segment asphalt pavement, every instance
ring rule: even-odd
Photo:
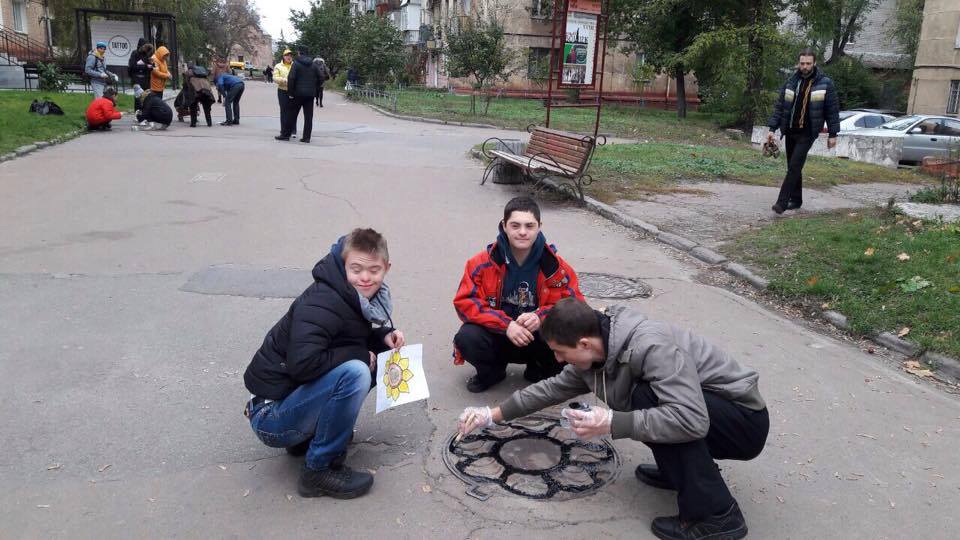
[[[494,239],[503,204],[523,188],[479,184],[482,167],[466,155],[471,146],[492,135],[519,138],[524,134],[410,122],[388,118],[328,91],[324,108],[317,110],[312,144],[274,141],[279,129],[275,90],[252,81],[241,99],[241,125],[221,128],[223,109],[215,106],[215,127],[175,124],[168,131],[132,132],[125,118],[110,133],[95,133],[0,164],[0,442],[0,536],[7,538],[274,538],[648,538],[651,519],[675,512],[674,494],[637,483],[632,468],[652,457],[642,443],[616,441],[624,465],[618,479],[595,495],[564,502],[543,502],[498,494],[484,502],[465,495],[466,486],[446,470],[440,453],[463,406],[495,403],[523,384],[520,366],[512,366],[507,381],[483,395],[468,394],[464,384],[471,370],[451,362],[451,339],[459,324],[450,303],[467,258]],[[960,407],[956,398],[858,349],[700,279],[702,265],[572,205],[546,198],[542,230],[577,270],[639,278],[653,287],[652,298],[630,300],[652,316],[691,326],[760,372],[760,388],[771,409],[771,431],[764,454],[752,462],[722,462],[723,473],[747,518],[752,538],[952,538],[959,519],[951,512],[960,500],[960,464],[954,454],[960,440]],[[309,280],[309,270],[337,238],[356,226],[372,226],[388,236],[393,265],[388,278],[396,304],[394,319],[412,343],[423,343],[432,398],[375,415],[371,394],[360,417],[347,463],[376,472],[374,488],[359,500],[302,499],[295,494],[300,461],[258,442],[241,413],[246,398],[241,373],[266,333]]]

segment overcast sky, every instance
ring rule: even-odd
[[[306,10],[309,5],[309,0],[256,0],[256,4],[261,17],[261,26],[276,40],[280,39],[281,29],[288,40],[294,38],[294,32],[292,26],[289,21],[289,15],[290,9],[297,9]]]

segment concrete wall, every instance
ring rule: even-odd
[[[870,163],[890,168],[897,168],[902,151],[902,138],[865,135],[859,135],[854,132],[841,132],[838,136],[837,146],[833,149],[827,148],[827,135],[821,135],[815,142],[809,154],[825,157],[845,158],[856,161]],[[768,130],[767,126],[754,126],[751,136],[751,142],[759,148],[767,139]],[[778,139],[777,143],[785,155],[784,139]]]
[[[960,4],[959,0],[927,0],[925,4],[924,17],[911,90],[908,103],[908,112],[912,114],[936,114],[941,115],[945,113],[951,80],[960,80]]]

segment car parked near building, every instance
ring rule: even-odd
[[[928,115],[911,115],[888,122],[875,129],[864,129],[856,131],[856,135],[891,137],[903,137],[903,142],[900,163],[915,164],[922,162],[924,157],[947,157],[953,152],[960,152],[960,120],[951,117]]]
[[[841,131],[848,131],[873,128],[876,128],[895,119],[894,115],[868,110],[851,110],[847,111],[841,111],[839,114]]]

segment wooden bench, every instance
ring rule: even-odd
[[[581,201],[584,199],[583,186],[589,185],[594,180],[586,172],[590,164],[595,147],[605,143],[605,137],[601,136],[599,144],[596,137],[540,127],[530,126],[527,131],[531,134],[528,144],[521,155],[506,150],[507,146],[501,139],[495,137],[483,142],[482,153],[490,160],[480,185],[483,185],[494,170],[505,165],[518,167],[525,178],[534,184],[535,189],[541,187],[545,179],[552,177],[562,179],[559,187],[578,197]],[[487,148],[491,144],[499,143],[503,149]]]

